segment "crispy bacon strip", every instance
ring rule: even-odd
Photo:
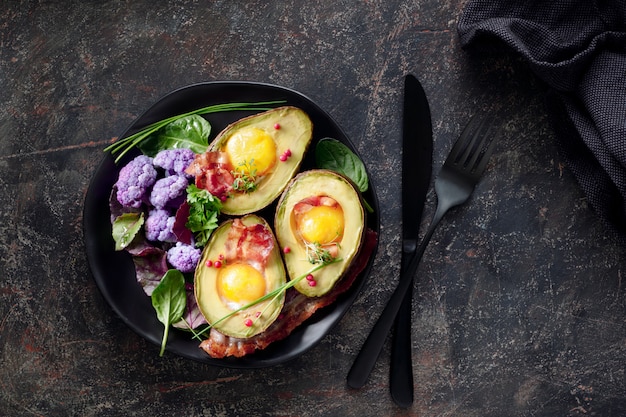
[[[323,196],[311,196],[302,200],[295,204],[293,210],[297,215],[305,212],[316,206],[323,206],[334,207],[338,206],[338,202],[331,197]]]
[[[293,212],[296,218],[296,223],[299,224],[301,217],[314,207],[320,206],[333,207],[338,207],[339,203],[334,199],[330,197],[322,195],[317,195],[315,196],[310,196],[303,199],[294,205]],[[341,237],[337,237],[335,241],[320,245],[335,259],[338,255],[339,249],[338,242]],[[301,237],[302,241],[306,244],[307,243],[305,239]]]
[[[257,262],[264,267],[270,254],[274,247],[274,239],[271,231],[262,224],[255,224],[247,227],[239,218],[233,219],[225,247],[225,259],[228,261],[244,260]]]
[[[195,183],[198,188],[207,190],[213,195],[219,198],[224,198],[232,191],[232,187],[234,180],[232,173],[232,168],[227,153],[216,151],[210,151],[202,154],[198,154],[185,172],[190,175],[195,176]]]
[[[321,297],[312,298],[303,295],[293,289],[287,290],[285,303],[282,312],[282,317],[275,321],[266,331],[248,339],[240,339],[226,336],[211,328],[209,338],[200,343],[200,347],[213,358],[236,357],[241,357],[259,350],[264,349],[272,343],[285,338],[298,326],[313,315],[316,311],[334,302],[339,296],[350,288],[358,276],[366,266],[377,242],[377,233],[368,228],[365,238],[364,245],[358,257],[354,261],[346,274],[329,293]]]

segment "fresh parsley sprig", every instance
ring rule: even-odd
[[[189,215],[185,226],[194,234],[196,242],[196,246],[201,247],[206,245],[213,230],[218,227],[218,219],[222,206],[221,200],[213,195],[208,191],[204,189],[199,189],[195,184],[191,184],[186,188],[187,196],[187,203],[189,206]]]

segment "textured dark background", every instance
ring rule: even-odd
[[[4,1],[0,7],[0,181],[3,205],[0,209],[0,416],[171,416],[395,416],[620,416],[626,414],[626,308],[622,270],[626,259],[624,248],[595,216],[557,152],[544,104],[545,88],[517,57],[489,52],[470,55],[460,49],[455,28],[462,0],[386,1],[177,1]],[[82,204],[91,176],[103,156],[102,150],[154,101],[171,90],[191,83],[216,80],[247,80],[274,83],[300,91],[317,102],[344,128],[367,164],[381,204],[381,236],[372,276],[347,315],[321,343],[302,357],[271,369],[245,370],[217,368],[172,356],[158,357],[158,347],[144,341],[123,324],[101,297],[89,271],[82,238]],[[360,390],[348,389],[344,380],[354,357],[389,296],[399,272],[400,230],[400,156],[402,77],[410,71],[419,77],[430,99],[435,139],[435,167],[439,166],[470,115],[495,111],[502,116],[499,143],[491,164],[469,203],[449,214],[435,234],[422,263],[415,292],[413,340],[415,403],[409,411],[396,407],[388,395],[389,343],[385,348],[366,387]],[[430,192],[425,215],[432,214],[436,199]]]

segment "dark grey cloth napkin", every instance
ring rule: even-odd
[[[461,43],[466,48],[504,45],[526,59],[534,73],[551,87],[547,105],[564,158],[596,212],[626,238],[626,0],[468,0],[458,23],[458,31]]]

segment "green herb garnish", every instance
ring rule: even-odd
[[[232,173],[234,177],[233,188],[236,191],[246,193],[254,192],[257,188],[256,179],[257,181],[257,171],[254,163],[254,159],[251,159],[249,163],[244,161],[238,165],[238,166]]]
[[[261,297],[233,311],[216,321],[213,325],[216,325],[242,311],[252,307],[264,301],[271,299],[277,299],[288,290],[304,279],[318,270],[330,264],[337,262],[341,262],[342,258],[334,258],[326,262],[318,264],[306,273],[294,279],[287,282],[276,289]],[[199,332],[195,332],[193,337],[199,339],[202,334],[209,330],[212,326],[210,325]]]
[[[145,155],[153,157],[162,150],[180,148],[188,148],[197,154],[205,152],[208,147],[208,138],[211,132],[211,125],[207,120],[198,115],[188,115],[190,116],[181,117],[169,123],[155,132],[145,137],[137,146]]]
[[[243,103],[226,103],[209,106],[198,109],[182,114],[163,119],[150,125],[131,135],[121,139],[105,148],[104,151],[109,152],[113,155],[117,155],[115,161],[117,164],[126,153],[146,140],[153,134],[171,123],[179,119],[194,115],[200,115],[228,111],[263,111],[270,110],[272,105],[284,103],[284,101],[264,101],[266,102]]]
[[[330,263],[334,258],[328,249],[325,248],[320,244],[316,242],[312,243],[304,240],[305,248],[307,255],[307,260],[312,264],[320,264],[318,263],[326,264]]]
[[[189,206],[189,215],[185,226],[194,234],[196,242],[196,246],[200,247],[206,245],[213,230],[217,228],[218,224],[218,217],[221,211],[222,205],[221,200],[213,195],[207,190],[198,188],[195,184],[191,184],[186,188],[187,196],[187,203]]]

